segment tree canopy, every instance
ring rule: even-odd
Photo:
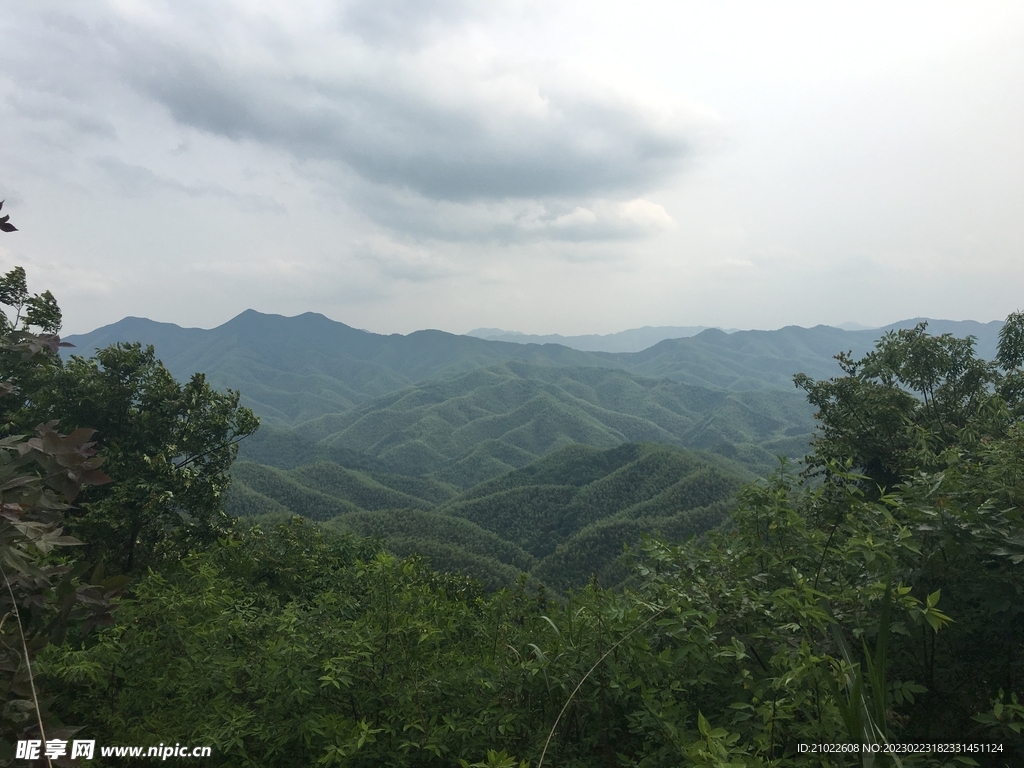
[[[995,362],[978,359],[971,340],[929,335],[925,326],[888,335],[863,359],[840,355],[844,375],[827,381],[796,377],[818,411],[819,429],[804,472],[783,465],[778,473],[740,488],[724,525],[684,542],[647,538],[624,590],[602,589],[595,581],[560,598],[527,580],[490,592],[466,576],[436,573],[413,546],[400,558],[374,542],[295,518],[272,524],[237,524],[220,507],[238,441],[258,425],[234,392],[218,393],[199,375],[178,384],[149,348],[123,343],[61,363],[53,354],[60,339],[33,334],[22,273],[8,273],[10,310],[3,337],[5,432],[0,441],[0,555],[9,597],[0,606],[19,620],[0,626],[0,672],[7,742],[34,730],[24,671],[32,659],[49,723],[73,722],[101,744],[183,743],[214,746],[210,766],[301,766],[666,766],[1010,765],[1021,760],[1024,680],[1024,421],[1021,410],[1024,317],[1008,318]],[[550,465],[535,479],[529,470],[496,478],[466,510],[498,536],[512,533],[539,553],[541,526],[595,525],[592,541],[606,545],[616,531],[587,516],[640,491],[624,472],[562,519],[545,519],[536,502],[577,493]],[[396,490],[315,465],[300,472],[374,498],[393,498]],[[701,471],[683,492],[660,500],[681,507],[725,486],[715,472]],[[991,751],[887,755],[884,744],[991,744]],[[421,509],[391,522],[414,526],[433,513]],[[846,744],[837,754],[803,751],[808,744]],[[107,609],[114,588],[128,586],[112,617]],[[678,464],[648,450],[667,475]],[[131,581],[105,582],[109,570],[124,571]],[[65,538],[64,526],[86,545]]]
[[[215,765],[461,765],[658,766],[822,766],[895,764],[897,758],[863,750],[890,742],[967,740],[999,746],[1000,752],[896,756],[902,765],[1007,765],[1016,760],[1024,711],[1020,701],[1024,642],[1021,516],[1024,430],[1006,386],[1019,372],[1008,340],[997,366],[976,359],[969,341],[929,336],[920,328],[885,338],[865,360],[845,362],[846,376],[827,382],[798,379],[820,409],[821,429],[810,460],[811,474],[783,470],[740,491],[728,524],[704,538],[681,543],[649,539],[625,592],[589,586],[561,602],[521,585],[487,595],[469,580],[435,574],[417,557],[398,559],[302,521],[242,529],[145,579],[114,625],[94,641],[48,653],[48,674],[68,686],[62,707],[113,742],[136,742],[155,728],[183,742],[216,744]],[[850,744],[838,755],[801,752],[799,744]],[[157,631],[157,616],[175,631]]]

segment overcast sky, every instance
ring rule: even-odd
[[[460,333],[481,325],[533,333],[605,333],[646,325],[714,325],[755,329],[854,321],[875,326],[913,316],[990,321],[1024,306],[1024,2],[680,2],[351,0],[346,2],[167,2],[0,2],[0,195],[19,232],[0,236],[0,270],[26,266],[32,290],[52,289],[65,312],[65,333],[83,332],[132,314],[201,328],[216,326],[247,308],[289,315],[310,311],[381,333],[434,327]]]

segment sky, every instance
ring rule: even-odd
[[[856,322],[875,327],[912,316],[993,321],[1024,307],[1024,2],[881,2],[509,0],[344,0],[340,2],[98,0],[88,3],[0,0],[0,197],[18,232],[0,235],[0,271],[24,265],[32,291],[52,290],[64,311],[64,333],[83,333],[130,315],[197,327],[216,327],[247,308],[289,316],[310,311],[384,334],[434,327],[459,334],[480,326],[543,334],[609,333],[651,324],[759,328]]]

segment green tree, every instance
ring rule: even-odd
[[[116,483],[86,490],[68,521],[74,533],[86,542],[89,561],[105,560],[109,571],[133,572],[167,558],[173,559],[194,545],[208,544],[231,523],[223,511],[221,497],[230,482],[228,471],[237,453],[237,442],[258,429],[258,419],[239,403],[239,393],[215,391],[200,373],[180,385],[155,356],[153,349],[136,344],[118,344],[99,351],[93,359],[76,356],[63,363],[55,353],[63,344],[56,334],[62,321],[59,307],[50,292],[34,295],[28,293],[24,268],[17,267],[0,279],[0,300],[7,308],[0,316],[7,341],[0,352],[5,381],[0,386],[6,434],[29,433],[40,424],[54,422],[67,432],[85,428],[96,430],[96,442]]]
[[[929,336],[925,322],[912,329],[886,333],[876,348],[857,361],[847,353],[836,355],[845,376],[820,382],[801,374],[795,377],[796,385],[807,392],[807,398],[817,409],[818,428],[809,462],[811,468],[818,471],[830,462],[849,465],[867,476],[869,486],[891,487],[903,480],[914,467],[915,450],[927,439],[933,447],[945,446],[968,436],[965,431],[1001,431],[1001,425],[980,417],[992,415],[989,406],[996,377],[995,367],[974,355],[974,338],[957,339],[949,335]]]
[[[39,428],[36,437],[10,436],[0,439],[0,576],[4,580],[0,592],[0,765],[14,757],[13,743],[20,738],[58,737],[61,732],[47,709],[47,698],[42,695],[33,677],[33,661],[48,643],[62,641],[70,631],[78,637],[93,625],[110,621],[111,598],[120,584],[95,572],[93,585],[82,581],[89,563],[59,554],[82,542],[63,533],[63,516],[83,485],[101,484],[110,481],[98,468],[102,460],[95,456],[88,429],[61,436],[48,425]]]
[[[72,516],[74,531],[89,543],[90,557],[103,559],[113,568],[129,573],[177,556],[196,545],[209,544],[231,524],[223,510],[222,496],[230,482],[229,469],[237,453],[237,442],[258,429],[258,420],[249,409],[240,406],[238,392],[217,392],[200,373],[181,385],[154,355],[154,349],[136,344],[117,344],[98,351],[92,360],[77,356],[44,372],[32,382],[35,395],[20,417],[23,423],[57,418],[65,429],[76,429],[85,424],[97,430],[97,442],[117,483],[83,493],[80,511]]]
[[[61,436],[50,423],[37,426],[33,435],[3,434],[0,438],[0,618],[0,766],[13,761],[17,739],[67,736],[48,710],[48,700],[34,680],[33,663],[42,649],[52,642],[60,642],[70,633],[79,637],[93,625],[110,621],[111,598],[119,584],[94,571],[93,585],[82,580],[90,565],[65,553],[82,542],[64,534],[65,515],[82,487],[101,485],[111,479],[98,469],[103,459],[95,455],[91,429],[83,429]],[[0,340],[0,395],[5,433],[11,424],[10,408],[21,410],[31,393],[21,389],[27,379],[59,365],[57,352],[60,314],[50,294],[28,296],[24,270],[18,267],[0,279]],[[33,332],[33,327],[43,329],[43,335]]]

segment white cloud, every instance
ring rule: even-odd
[[[597,217],[595,213],[589,209],[578,206],[570,213],[561,215],[556,218],[554,222],[554,227],[575,227],[592,225],[597,222]]]
[[[30,267],[30,278],[58,293],[74,331],[136,313],[192,324],[217,322],[242,309],[331,312],[356,326],[389,328],[503,326],[538,332],[606,332],[642,324],[747,326],[834,321],[889,322],[911,305],[914,313],[992,319],[1019,305],[1024,106],[1007,96],[1024,88],[1024,5],[911,1],[897,8],[872,0],[847,9],[802,2],[622,3],[597,0],[312,0],[301,4],[244,0],[98,0],[94,3],[36,0],[0,16],[0,191],[22,231],[4,239],[3,259]]]

